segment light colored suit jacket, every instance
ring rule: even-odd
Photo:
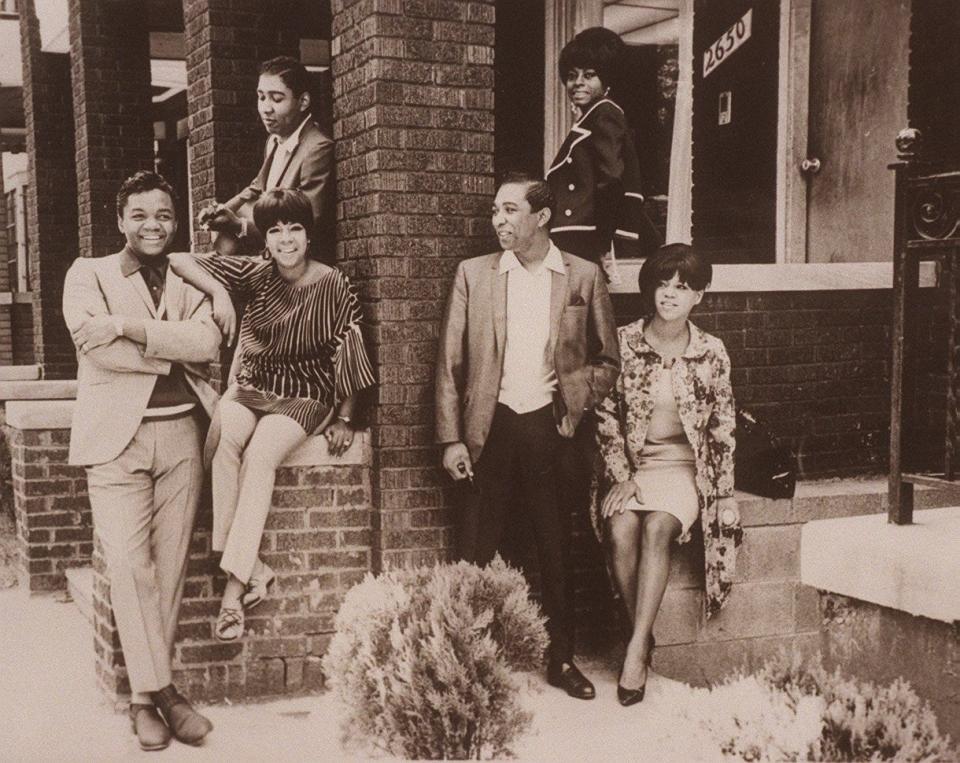
[[[217,394],[207,382],[208,372],[206,364],[218,358],[221,336],[213,320],[209,300],[168,268],[165,285],[166,319],[160,319],[142,276],[137,271],[126,277],[121,270],[122,252],[100,258],[78,258],[67,272],[63,295],[63,316],[71,333],[77,330],[88,317],[107,314],[143,318],[146,322],[147,343],[144,347],[122,336],[86,353],[78,353],[78,388],[73,417],[69,456],[69,464],[92,465],[104,463],[118,456],[130,442],[140,424],[158,376],[169,374],[172,362],[182,363],[185,376],[209,416],[216,404]]]
[[[436,371],[435,402],[437,443],[465,442],[475,462],[480,456],[491,425],[500,390],[506,337],[507,274],[498,272],[502,251],[463,261],[458,266],[442,325]],[[612,304],[599,266],[561,251],[566,274],[551,271],[551,316],[548,353],[553,357],[559,385],[554,407],[559,433],[571,438],[585,411],[591,410],[604,398],[616,380],[619,368],[617,337]]]
[[[277,188],[298,189],[306,195],[312,206],[316,233],[332,235],[334,145],[332,140],[324,134],[315,122],[309,121],[303,128],[298,143],[282,173]],[[258,173],[249,186],[225,203],[231,210],[252,220],[252,206],[265,190],[270,170],[272,142],[269,138],[265,143],[263,163]]]

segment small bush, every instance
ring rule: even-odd
[[[344,727],[346,741],[366,740],[392,754],[409,759],[479,759],[512,755],[511,742],[530,725],[531,717],[518,705],[515,672],[539,668],[548,641],[542,616],[530,597],[524,577],[497,558],[484,569],[464,562],[388,572],[376,577],[370,575],[347,594],[336,618],[336,632],[323,663],[325,671],[349,710]]]
[[[886,686],[844,678],[838,670],[829,674],[818,660],[805,664],[799,655],[788,656],[784,654],[768,662],[755,676],[736,678],[712,690],[710,700],[712,707],[703,723],[724,754],[748,760],[876,761],[880,760],[921,761],[948,759],[951,754],[949,737],[940,736],[933,712],[901,678]]]

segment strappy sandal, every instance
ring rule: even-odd
[[[262,561],[258,560],[258,565],[251,576],[247,586],[247,591],[241,596],[241,603],[245,610],[251,610],[262,602],[267,595],[269,587],[276,580],[276,575],[274,571]]]
[[[214,632],[217,640],[225,642],[237,640],[243,635],[245,626],[245,621],[243,609],[222,606],[219,612]]]

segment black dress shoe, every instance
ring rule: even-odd
[[[622,670],[621,675],[618,679],[617,688],[617,697],[620,704],[625,707],[641,702],[644,698],[645,694],[645,684],[636,689],[630,689],[623,687],[620,683],[620,677],[622,677]]]
[[[170,744],[171,732],[158,713],[154,705],[147,704],[131,703],[129,709],[132,731],[136,734],[141,750],[152,751],[165,749]]]
[[[571,697],[581,699],[593,699],[595,695],[595,689],[593,685],[572,662],[567,663],[552,663],[548,665],[547,680],[550,685],[562,689]]]
[[[173,734],[181,742],[195,746],[200,744],[213,727],[212,723],[205,717],[191,707],[188,701],[182,697],[174,686],[171,684],[156,692],[152,692],[152,696],[156,705]]]

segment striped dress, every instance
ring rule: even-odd
[[[223,396],[259,413],[282,414],[294,419],[310,434],[328,419],[332,407],[354,393],[377,383],[360,331],[360,305],[348,279],[340,270],[333,268],[313,284],[293,288],[280,277],[274,262],[244,257],[210,255],[194,258],[197,263],[224,286],[245,308],[239,331],[239,360],[236,380]]]

